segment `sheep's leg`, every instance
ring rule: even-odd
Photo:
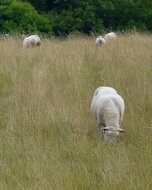
[[[101,139],[105,138],[103,136],[103,127],[105,127],[105,124],[101,123],[103,124],[100,123],[99,125],[99,123],[97,124],[100,130],[101,135]]]

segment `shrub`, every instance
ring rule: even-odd
[[[48,18],[45,17],[45,16],[38,14],[38,13],[29,3],[18,1],[12,1],[6,9],[5,16],[3,20],[3,27],[2,27],[5,32],[26,33],[36,32],[39,33],[51,33],[50,24]]]

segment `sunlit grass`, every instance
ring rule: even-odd
[[[40,189],[61,190],[93,190],[98,189],[111,190],[151,190],[152,186],[152,166],[151,162],[152,154],[152,95],[151,97],[152,87],[151,83],[152,79],[152,36],[145,34],[125,34],[119,36],[118,40],[107,44],[101,48],[97,47],[93,38],[73,37],[66,40],[55,40],[43,39],[40,47],[33,48],[25,50],[22,47],[22,40],[13,38],[0,41],[0,149],[0,189],[21,189],[36,190]],[[119,140],[117,144],[112,145],[102,141],[100,132],[93,117],[90,112],[90,105],[93,93],[96,88],[103,85],[111,86],[117,89],[125,100],[126,108],[122,125],[125,131]]]

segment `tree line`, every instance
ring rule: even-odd
[[[105,31],[105,30],[124,31],[135,29],[142,31],[152,31],[152,1],[144,0],[78,0],[17,0],[0,0],[0,33],[30,33],[35,32],[46,35],[65,36],[75,32],[79,32],[87,34],[97,33],[101,33]]]

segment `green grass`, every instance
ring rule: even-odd
[[[95,39],[88,39],[83,37],[71,38],[67,40],[55,40],[43,39],[41,47],[24,50],[20,39],[12,38],[0,41],[0,149],[0,189],[5,190],[19,189],[38,190],[46,189],[53,190],[111,190],[152,190],[152,165],[151,161],[152,155],[152,98],[151,94],[152,90],[152,56],[151,52],[152,46],[152,35],[140,34],[132,34],[120,35],[117,41],[108,43],[104,46],[100,48],[96,46]],[[125,100],[126,108],[122,125],[125,131],[116,144],[109,144],[102,140],[100,132],[93,117],[90,112],[90,106],[93,93],[96,88],[103,85],[111,86],[117,89]]]

